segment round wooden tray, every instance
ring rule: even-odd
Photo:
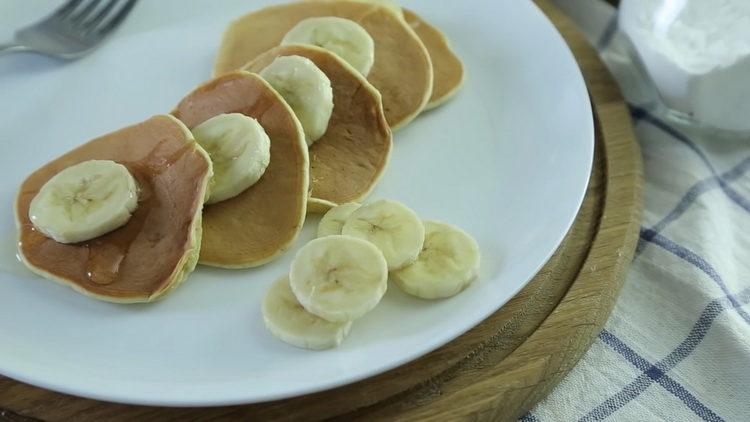
[[[470,419],[512,420],[519,417],[547,394],[577,362],[598,334],[613,306],[634,251],[639,227],[641,204],[641,164],[639,150],[633,136],[629,114],[614,82],[592,50],[570,22],[546,0],[537,0],[538,4],[557,26],[571,47],[585,76],[595,113],[597,142],[591,181],[582,207],[572,228],[555,254],[536,277],[516,296],[498,312],[453,342],[415,361],[375,377],[338,389],[282,401],[244,406],[197,409],[174,409],[121,405],[73,397],[45,390],[0,377],[0,421],[24,421],[34,417],[49,420],[102,420],[243,419],[264,420],[375,419],[379,420]]]

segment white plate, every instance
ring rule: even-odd
[[[2,130],[0,201],[6,211],[0,221],[0,272],[0,373],[33,384],[68,393],[112,401],[161,405],[214,405],[266,401],[323,390],[369,377],[417,358],[462,334],[499,308],[527,283],[554,251],[574,219],[586,187],[592,160],[594,135],[590,105],[583,79],[564,41],[531,1],[472,1],[469,8],[462,2],[417,2],[411,6],[446,32],[466,65],[468,76],[462,91],[452,102],[423,116],[397,134],[390,167],[372,197],[386,197],[404,201],[425,218],[443,220],[461,226],[477,238],[483,252],[479,281],[454,299],[432,302],[411,299],[392,286],[377,309],[355,324],[344,344],[336,350],[313,352],[293,348],[272,337],[262,326],[260,300],[269,284],[287,271],[293,252],[260,269],[230,272],[200,267],[181,288],[159,303],[125,306],[96,301],[28,273],[15,259],[14,224],[10,209],[18,185],[32,170],[76,145],[98,135],[169,110],[198,83],[207,78],[222,30],[229,18],[254,8],[253,0],[238,8],[221,10],[221,16],[117,38],[84,60],[62,66],[46,58],[19,55],[0,58],[0,126]],[[312,238],[318,218],[310,218],[297,246]]]

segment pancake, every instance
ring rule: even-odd
[[[257,75],[242,71],[237,71],[223,75],[200,86],[180,102],[173,115],[192,128],[217,115],[228,113],[241,113],[256,119],[265,130],[270,139],[270,163],[260,180],[236,197],[205,207],[203,215],[203,238],[200,254],[200,264],[229,268],[246,268],[258,266],[270,261],[288,249],[301,230],[305,218],[309,184],[308,151],[301,125],[290,108],[277,92]]]
[[[201,236],[201,212],[212,170],[209,156],[195,142],[186,127],[172,116],[156,116],[146,121],[97,138],[48,163],[32,174],[23,182],[15,202],[15,211],[19,237],[19,257],[33,272],[68,286],[83,294],[107,301],[125,303],[148,302],[160,297],[181,283],[194,268],[197,262]],[[30,203],[44,184],[57,173],[72,165],[94,159],[115,161],[127,167],[139,184],[139,200],[137,209],[125,225],[111,232],[81,243],[63,244],[45,236],[35,229],[28,217]]]
[[[309,148],[311,188],[308,212],[323,212],[338,204],[361,201],[372,190],[384,171],[391,151],[392,135],[385,118],[379,92],[351,66],[334,54],[322,48],[304,45],[288,45],[274,48],[247,64],[244,69],[257,73],[280,56],[298,55],[309,59],[330,78],[333,91],[334,108],[326,133]]]
[[[404,19],[414,30],[424,44],[431,57],[434,78],[432,93],[425,110],[434,108],[444,103],[456,94],[463,82],[464,76],[463,64],[451,48],[447,37],[438,29],[423,20],[411,10],[402,7]]]
[[[381,94],[386,119],[393,130],[403,127],[419,114],[427,103],[432,91],[433,74],[429,54],[417,35],[396,13],[386,7],[373,4],[339,0],[340,1],[312,2],[306,1],[269,7],[241,17],[230,24],[224,35],[213,72],[218,75],[231,70],[238,69],[259,55],[279,45],[285,34],[300,21],[310,17],[335,16],[352,20],[364,27],[374,40],[375,48],[375,62],[367,78]]]

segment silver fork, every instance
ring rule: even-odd
[[[138,0],[69,0],[50,15],[40,21],[19,30],[15,34],[15,38],[12,42],[5,44],[0,44],[0,55],[7,53],[29,51],[64,59],[76,59],[88,54],[106,38],[121,24]]]

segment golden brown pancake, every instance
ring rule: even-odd
[[[29,176],[22,184],[15,203],[16,220],[19,232],[19,253],[24,263],[35,273],[69,286],[82,293],[106,301],[127,303],[152,301],[180,284],[196,266],[201,236],[201,212],[212,170],[209,156],[195,142],[186,127],[172,116],[156,116],[146,121],[94,139],[42,167]],[[36,230],[28,217],[30,203],[44,184],[58,172],[72,165],[92,159],[115,161],[126,166],[139,184],[138,207],[128,222],[118,229],[88,241],[74,244],[59,243]]]
[[[463,64],[450,47],[448,39],[441,31],[423,20],[411,10],[403,8],[403,16],[407,23],[412,27],[424,44],[430,55],[432,63],[434,79],[431,97],[425,109],[429,109],[439,106],[456,94],[462,84],[464,76]]]
[[[431,95],[433,76],[429,54],[417,35],[397,14],[385,7],[379,5],[339,0],[341,1],[313,2],[305,1],[274,6],[243,16],[231,23],[225,32],[213,72],[217,75],[241,67],[259,55],[279,45],[285,34],[300,21],[310,17],[335,16],[352,20],[364,27],[374,40],[375,48],[375,59],[373,67],[367,78],[381,94],[386,118],[392,129],[397,129],[407,124],[424,108]]]
[[[200,264],[229,268],[245,268],[258,266],[270,261],[288,249],[297,236],[304,222],[309,183],[309,164],[307,146],[301,126],[293,112],[279,94],[257,75],[242,71],[236,71],[221,76],[200,86],[180,102],[173,114],[191,129],[216,115],[228,113],[241,113],[256,119],[265,130],[270,139],[270,162],[264,174],[258,182],[234,198],[204,207],[203,216],[203,239],[200,254]]]
[[[311,187],[311,197],[308,203],[308,212],[323,212],[337,204],[360,201],[370,192],[383,173],[391,151],[392,135],[385,118],[379,92],[356,70],[336,55],[322,48],[304,45],[290,45],[277,47],[259,56],[243,69],[258,73],[277,57],[295,55],[306,57],[325,73],[332,85],[334,109],[325,134],[309,148]]]

